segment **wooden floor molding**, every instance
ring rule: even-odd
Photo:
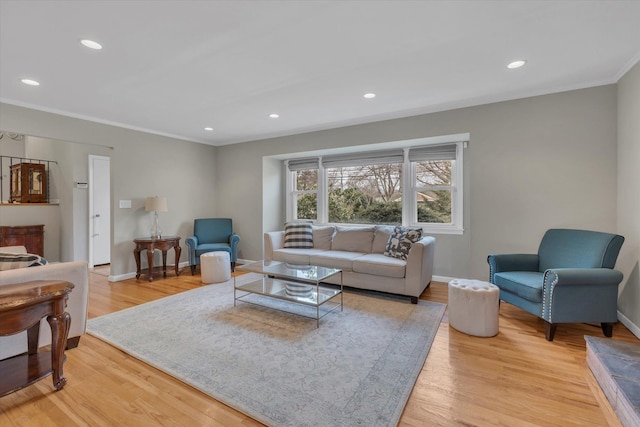
[[[603,336],[599,325],[573,324],[559,326],[553,343],[544,339],[544,321],[504,302],[500,307],[499,334],[491,338],[472,337],[450,328],[445,314],[430,352],[400,420],[401,426],[620,426],[619,422],[587,366],[584,335]],[[19,426],[260,426],[256,421],[99,340],[89,335],[83,335],[78,348],[66,352],[67,358],[64,368],[68,383],[62,391],[55,392],[49,378],[0,399],[0,426]],[[201,286],[199,273],[193,276],[185,268],[179,277],[155,278],[151,283],[143,278],[110,283],[104,275],[90,273],[89,314],[91,318]],[[447,303],[447,284],[434,282],[422,295],[421,299]],[[614,328],[613,340],[640,342],[619,322]]]

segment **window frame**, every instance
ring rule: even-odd
[[[450,141],[446,144],[456,144],[456,159],[452,160],[451,186],[433,186],[429,189],[443,189],[451,191],[451,223],[444,224],[417,222],[417,190],[424,187],[417,187],[417,172],[415,162],[409,161],[409,149],[419,146],[439,145],[443,143],[431,144],[412,145],[404,147],[403,176],[401,187],[402,195],[402,226],[421,227],[425,233],[434,234],[463,234],[464,230],[463,225],[464,212],[463,208],[464,164],[463,153],[468,141]],[[308,193],[315,193],[317,202],[317,218],[312,221],[318,224],[328,224],[328,177],[322,161],[322,156],[318,156],[318,181],[317,190],[296,190],[296,172],[288,169],[288,160],[285,160],[287,193],[286,198],[286,218],[288,222],[297,219],[297,201],[298,195]],[[372,225],[370,224],[346,224],[330,223],[334,225]]]

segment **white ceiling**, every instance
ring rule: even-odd
[[[0,0],[0,101],[8,103],[213,145],[220,145],[318,130],[616,82],[640,57],[640,1],[378,1],[298,0],[279,1],[133,0],[122,1]],[[97,40],[105,49],[93,52],[79,44],[81,38]],[[508,71],[506,64],[515,59],[527,59],[526,67]],[[42,83],[35,88],[19,82],[25,76]],[[378,95],[370,100],[362,98],[367,91]],[[281,115],[277,120],[267,116],[274,112]]]

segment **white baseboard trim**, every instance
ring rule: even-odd
[[[135,278],[136,274],[136,272],[129,272],[131,273],[127,273],[118,275],[109,275],[108,277],[108,281],[112,282],[116,282],[125,280],[133,278]],[[179,269],[186,267],[190,265],[188,261],[184,261],[186,262],[180,262],[178,265]],[[170,268],[169,263],[167,266],[168,270]]]
[[[433,275],[432,278],[433,281],[442,282],[447,283],[456,278],[445,276],[444,276]]]
[[[636,337],[640,338],[640,328],[636,325],[629,319],[623,314],[619,311],[617,313],[619,321],[631,331]]]
[[[108,277],[108,281],[113,282],[115,282],[125,280],[132,278],[135,278],[136,274],[137,273],[133,272],[131,273],[127,273],[119,275],[109,275]]]

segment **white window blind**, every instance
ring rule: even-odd
[[[359,152],[327,156],[322,158],[322,165],[326,168],[331,168],[355,166],[361,166],[382,164],[395,163],[403,163],[403,149],[397,150],[387,150],[371,152]]]
[[[288,168],[290,171],[294,171],[314,169],[319,169],[319,158],[315,157],[316,158],[311,158],[293,159],[288,161]]]
[[[410,162],[444,160],[456,160],[456,154],[457,144],[444,144],[442,145],[435,145],[411,148],[409,151],[409,158]]]

